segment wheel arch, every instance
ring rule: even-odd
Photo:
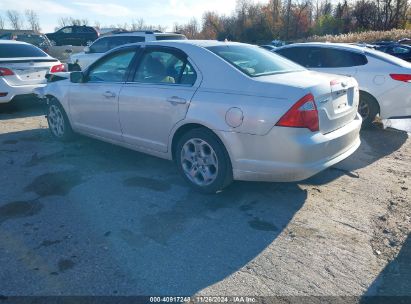
[[[372,94],[365,90],[360,88],[359,93],[360,91],[360,97],[361,99],[361,94],[365,95],[370,98],[370,99],[374,101],[378,108],[378,114],[382,115],[381,114],[381,108],[379,103],[376,97],[375,98]]]
[[[69,123],[72,128],[73,126],[72,120],[70,114],[68,110],[65,106],[60,100],[60,99],[53,94],[49,93],[48,93],[44,95],[46,99],[46,101],[47,105],[50,101],[50,99],[52,99],[57,102],[58,102],[60,106],[61,106],[64,111]]]
[[[214,134],[223,146],[227,154],[228,159],[230,162],[231,167],[232,163],[230,150],[227,146],[222,138],[219,134],[209,127],[204,124],[197,122],[188,122],[186,123],[181,125],[176,128],[173,134],[171,139],[170,150],[171,159],[175,161],[175,150],[178,142],[181,137],[188,132],[194,129],[205,129],[209,131]]]

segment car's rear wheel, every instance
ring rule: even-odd
[[[232,169],[230,160],[227,152],[224,146],[215,134],[206,129],[193,129],[184,134],[178,141],[174,155],[179,170],[184,179],[196,190],[203,193],[215,193],[227,187],[232,181]]]
[[[67,115],[62,107],[59,102],[53,99],[48,103],[47,110],[47,119],[50,131],[54,138],[58,139],[62,141],[67,141],[73,139],[74,133],[72,129],[69,121]]]
[[[362,124],[363,128],[367,128],[371,126],[374,121],[379,110],[378,109],[378,105],[374,98],[368,94],[361,92],[360,95],[360,99],[359,108],[358,110],[361,116],[362,116],[363,122]]]

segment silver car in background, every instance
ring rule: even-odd
[[[37,47],[28,43],[11,40],[0,40],[0,104],[10,102],[15,96],[32,94],[36,88],[43,87],[46,85],[46,74],[60,72],[64,71],[64,65],[58,60],[49,56],[49,55]]]
[[[74,132],[79,133],[166,159],[174,160],[184,179],[198,191],[212,193],[222,189],[233,180],[264,181],[299,181],[307,178],[344,159],[353,153],[360,144],[359,133],[362,121],[358,113],[359,94],[358,85],[354,78],[313,72],[277,55],[255,46],[237,43],[210,41],[187,41],[148,42],[123,46],[109,52],[82,72],[72,72],[67,79],[51,83],[39,93],[48,103],[47,117],[50,129],[54,137],[63,140],[71,138]]]

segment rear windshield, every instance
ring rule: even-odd
[[[378,59],[383,61],[387,63],[402,67],[411,68],[411,63],[396,57],[377,50],[367,49],[365,51],[367,55]]]
[[[208,47],[207,49],[219,56],[247,75],[253,77],[298,71],[305,70],[302,66],[296,64],[276,54],[258,47],[243,45],[226,45],[222,46],[218,46]]]
[[[38,48],[32,45],[24,44],[11,44],[6,43],[6,44],[1,43],[0,46],[0,58],[8,58],[29,57],[48,57],[48,55],[44,52]]]
[[[165,40],[186,40],[187,38],[183,35],[156,35],[156,40],[160,40],[158,41]]]

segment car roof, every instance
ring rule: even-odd
[[[171,35],[180,36],[184,36],[184,35],[180,33],[168,32],[162,32],[144,31],[134,31],[132,32],[122,32],[107,36],[104,37],[108,37],[127,36],[139,36],[146,35],[165,36]]]
[[[329,48],[343,49],[360,52],[362,53],[365,51],[365,47],[361,46],[344,43],[340,43],[320,42],[307,42],[305,43],[296,43],[279,47],[279,48],[276,49],[279,50],[292,47],[307,47],[311,46]]]
[[[151,41],[146,43],[149,44],[157,44],[166,43],[170,45],[171,44],[175,44],[176,46],[181,45],[194,45],[199,47],[208,48],[206,47],[220,46],[241,45],[249,45],[243,43],[235,42],[211,40],[170,40],[168,41]]]

